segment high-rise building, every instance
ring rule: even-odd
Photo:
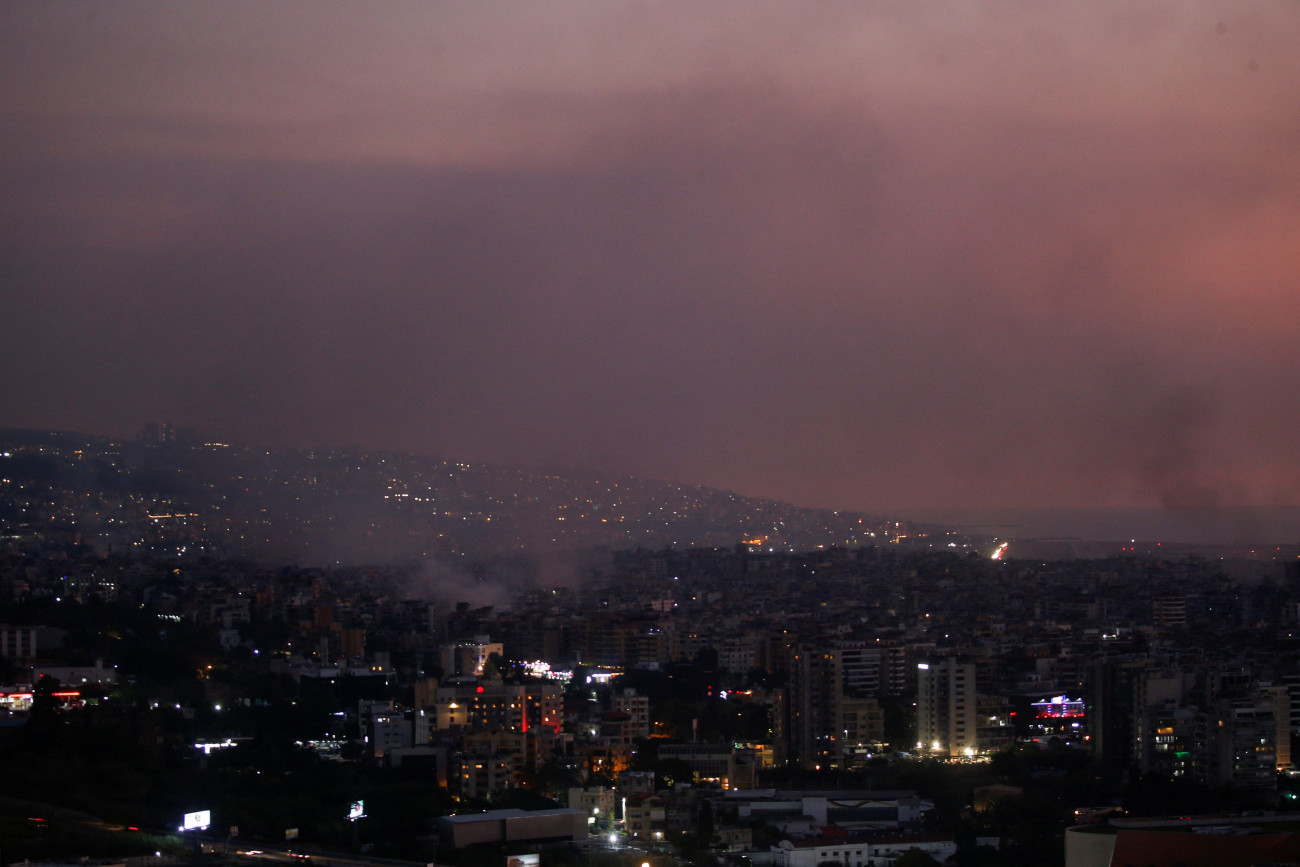
[[[1201,781],[1205,781],[1210,757],[1206,745],[1210,739],[1209,721],[1206,714],[1195,707],[1159,707],[1146,709],[1138,722],[1147,734],[1139,742],[1142,749],[1136,758],[1141,774],[1154,774],[1170,779],[1180,777]]]
[[[1140,737],[1144,727],[1140,724],[1146,706],[1138,701],[1140,684],[1146,679],[1148,662],[1143,659],[1103,659],[1093,663],[1089,671],[1089,690],[1087,698],[1087,711],[1093,756],[1104,765],[1115,768],[1127,768],[1140,759],[1141,749],[1134,748],[1141,743]]]
[[[648,697],[638,695],[635,690],[630,688],[623,690],[621,694],[614,695],[612,699],[612,710],[619,713],[628,715],[630,735],[634,738],[648,738],[650,733],[650,710]]]
[[[788,741],[790,761],[805,769],[814,769],[838,766],[841,756],[841,741],[842,733],[840,713],[843,694],[840,656],[831,646],[802,643],[793,648],[790,659],[789,715]]]
[[[879,663],[892,657],[892,650],[866,646],[861,641],[801,642],[790,649],[789,658],[789,687],[787,695],[784,738],[779,725],[774,725],[774,734],[788,746],[787,760],[805,769],[844,768],[853,758],[851,754],[866,754],[883,736],[883,710],[875,697],[888,666]],[[874,664],[869,683],[864,679],[864,665]],[[849,676],[859,677],[856,688],[850,688]]]
[[[1185,596],[1165,596],[1152,599],[1153,619],[1156,625],[1167,628],[1185,628],[1187,624],[1187,600]]]
[[[1247,697],[1222,700],[1219,704],[1213,741],[1217,744],[1209,763],[1209,783],[1214,786],[1231,785],[1239,789],[1276,790],[1279,744],[1289,737],[1289,709],[1282,687],[1257,689]],[[1288,749],[1285,761],[1290,762]]]
[[[974,662],[963,661],[956,657],[948,657],[942,660],[918,664],[918,734],[919,748],[935,753],[952,756],[971,755],[978,749],[977,734],[977,716],[976,667]]]

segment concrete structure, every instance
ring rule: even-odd
[[[790,761],[805,769],[811,770],[838,766],[841,759],[842,722],[840,718],[841,704],[843,697],[842,672],[839,653],[828,646],[801,644],[792,651],[790,659],[789,717],[788,739]]]
[[[918,700],[917,709],[918,731],[918,748],[942,755],[957,756],[974,754],[978,750],[976,672],[975,663],[962,661],[955,656],[932,662],[918,664]]]
[[[513,788],[515,784],[515,769],[508,755],[503,753],[465,754],[457,754],[453,760],[459,797],[470,799],[485,798],[493,793]]]
[[[906,655],[904,647],[880,642],[854,641],[845,640],[835,643],[841,658],[843,687],[846,691],[866,696],[902,693],[906,680]]]
[[[591,825],[610,826],[614,820],[616,800],[615,791],[611,788],[603,786],[569,788],[567,801],[570,808],[583,811],[584,816],[595,819],[587,823]]]
[[[638,695],[634,689],[624,689],[621,693],[613,696],[611,707],[612,711],[621,714],[626,714],[629,718],[629,728],[630,736],[634,738],[648,738],[650,733],[650,710],[648,697]]]
[[[625,829],[628,836],[639,839],[659,842],[663,840],[666,827],[666,800],[655,795],[643,794],[630,796],[625,799],[624,810]]]
[[[556,842],[585,840],[587,836],[587,817],[582,810],[562,809],[527,811],[516,809],[492,811],[482,813],[437,817],[436,825],[440,838],[455,849],[478,844],[498,844],[508,842]]]
[[[37,656],[37,638],[39,627],[33,626],[14,626],[0,624],[0,657],[12,660],[23,660]]]
[[[725,804],[735,806],[737,818],[743,822],[757,820],[776,828],[783,834],[821,834],[826,827],[833,825],[851,833],[897,831],[901,829],[920,827],[924,803],[912,791],[802,791],[750,790],[727,793]]]
[[[412,720],[405,717],[404,713],[398,712],[376,714],[371,721],[369,736],[371,754],[376,758],[383,758],[391,751],[414,746]]]
[[[835,862],[846,867],[889,867],[903,854],[912,850],[922,851],[941,863],[957,853],[956,843],[949,838],[930,835],[902,835],[840,838],[821,838],[795,841],[785,840],[772,849],[773,856],[772,863],[778,867],[817,867],[825,862]]]
[[[697,782],[718,783],[723,789],[752,787],[756,781],[756,758],[753,751],[737,750],[732,744],[663,744],[658,747],[659,760],[674,759],[682,761],[691,767]]]
[[[876,745],[883,741],[885,734],[884,711],[878,700],[873,697],[846,697],[841,701],[842,752],[846,754],[853,753],[870,754]]]
[[[488,658],[495,653],[499,658],[504,654],[504,648],[502,642],[492,642],[488,635],[476,636],[474,640],[445,646],[442,651],[441,662],[445,678],[465,676],[474,677],[482,677]]]
[[[437,687],[434,700],[435,728],[439,731],[476,731],[496,729],[523,732],[539,727],[558,729],[563,722],[561,687],[553,682],[533,681],[509,684],[493,679],[460,679]]]
[[[1289,741],[1289,703],[1277,694],[1286,692],[1283,688],[1257,690],[1246,698],[1222,702],[1211,742],[1213,751],[1210,759],[1208,781],[1213,786],[1230,784],[1242,789],[1275,790],[1279,742],[1285,739]],[[1278,715],[1286,715],[1279,721]]]
[[[96,659],[94,666],[70,666],[36,665],[31,670],[32,676],[37,682],[42,677],[49,677],[55,679],[64,687],[73,689],[90,684],[108,685],[118,683],[118,673],[116,667],[105,668],[102,660]]]
[[[1294,819],[1286,816],[1262,816],[1258,817],[1197,817],[1174,819],[1112,819],[1108,825],[1081,826],[1067,829],[1065,836],[1065,867],[1120,867],[1131,864],[1147,867],[1248,867],[1269,863],[1288,864],[1300,861],[1300,833],[1271,829],[1272,824],[1294,825]]]

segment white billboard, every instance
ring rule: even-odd
[[[208,828],[210,824],[210,811],[206,810],[184,814],[181,831],[204,829]]]

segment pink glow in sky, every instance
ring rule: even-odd
[[[0,424],[131,435],[145,420],[168,420],[258,445],[354,445],[524,466],[584,467],[705,484],[809,505],[844,507],[1297,503],[1300,465],[1300,4],[1103,3],[1085,3],[46,3],[0,5]]]

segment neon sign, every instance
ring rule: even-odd
[[[1085,702],[1081,699],[1072,699],[1063,694],[1032,703],[1038,718],[1065,718],[1084,717],[1086,713]]]

